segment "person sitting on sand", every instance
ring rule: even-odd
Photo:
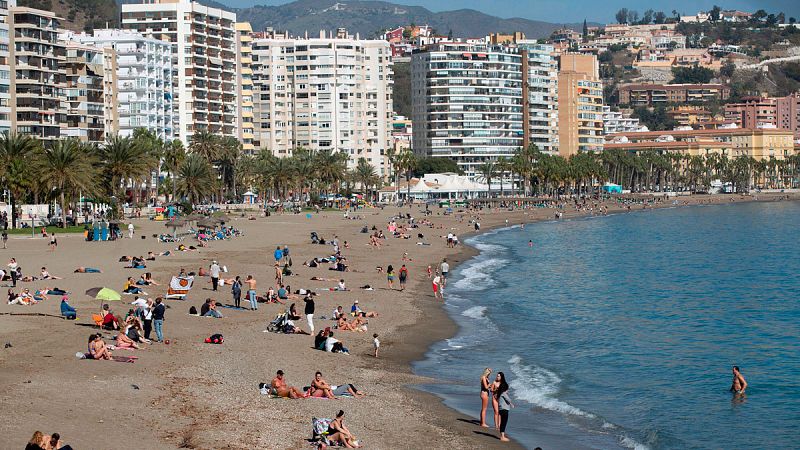
[[[38,289],[34,291],[33,296],[34,300],[38,301],[36,302],[47,301],[48,299],[47,294],[48,288],[43,288],[45,289]]]
[[[124,348],[131,349],[139,349],[139,346],[132,339],[127,336],[126,331],[131,325],[127,323],[125,328],[120,329],[116,339],[116,347],[126,349]]]
[[[63,278],[59,277],[53,276],[47,271],[46,267],[42,267],[41,270],[40,275],[40,279],[45,280],[50,279],[55,280],[59,280]]]
[[[86,267],[81,266],[81,267],[76,268],[73,273],[102,273],[102,270],[96,268]]]
[[[46,441],[45,437],[41,431],[35,431],[32,437],[29,441],[24,450],[46,450]],[[44,230],[43,233],[47,233]]]
[[[153,280],[152,275],[149,271],[140,276],[140,279],[135,283],[138,285],[144,285],[146,286],[150,285],[154,285],[158,286],[159,284]]]
[[[311,397],[335,399],[331,386],[322,378],[321,372],[317,371],[309,389],[308,392]]]
[[[143,292],[141,288],[137,287],[135,282],[132,277],[128,277],[128,279],[127,279],[124,287],[123,292],[127,293],[136,294],[140,294]]]
[[[75,320],[77,315],[76,309],[70,305],[69,305],[68,301],[68,297],[66,295],[62,297],[60,305],[60,314],[68,320]]]
[[[324,350],[325,342],[330,332],[330,327],[326,327],[325,329],[319,331],[319,333],[315,337],[314,348],[318,350]]]
[[[285,286],[281,284],[278,289],[276,295],[277,299],[281,300],[285,300],[289,299],[289,291]]]
[[[355,330],[354,326],[349,323],[344,315],[341,315],[337,320],[337,329],[344,331],[355,331]]]
[[[144,331],[141,323],[137,317],[133,315],[127,317],[125,322],[126,324],[123,331],[126,336],[135,343],[146,343],[150,344],[151,342],[143,337]]]
[[[278,370],[275,378],[271,382],[272,392],[276,395],[280,397],[295,399],[303,398],[304,396],[298,389],[294,387],[288,386],[284,378],[284,373],[282,370]]]
[[[333,312],[333,320],[338,320],[339,318],[340,317],[344,315],[343,308],[340,304]]]
[[[88,348],[89,355],[91,359],[100,360],[108,360],[112,359],[112,354],[110,350],[106,347],[105,343],[102,339],[102,336],[99,332],[94,334],[90,335],[89,339]]]
[[[200,315],[204,317],[222,318],[223,316],[216,308],[216,301],[210,298],[209,297],[201,307]]]
[[[344,411],[340,410],[337,414],[335,419],[328,425],[327,439],[331,442],[337,443],[337,444],[346,448],[360,448],[360,445],[357,445],[357,441],[343,422],[344,416]]]
[[[334,333],[330,332],[325,342],[325,351],[334,353],[341,352],[339,353],[349,354],[349,350],[343,346],[343,344],[338,339],[334,338]]]
[[[119,320],[113,313],[110,308],[108,304],[104,304],[102,308],[101,314],[102,320],[102,328],[110,330],[119,330]]]
[[[345,281],[344,279],[340,279],[338,284],[336,288],[333,290],[340,291],[346,291],[348,290],[346,286]]]

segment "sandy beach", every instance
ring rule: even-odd
[[[60,319],[58,295],[34,306],[0,304],[0,344],[10,343],[0,353],[0,402],[9,415],[0,426],[0,444],[5,448],[20,448],[36,430],[60,433],[65,442],[78,449],[149,448],[243,449],[258,448],[309,448],[312,417],[331,417],[344,409],[345,423],[366,448],[516,448],[519,444],[498,442],[496,431],[478,427],[473,420],[443,406],[436,397],[413,389],[410,385],[434,382],[412,374],[409,363],[422,357],[431,343],[454,335],[456,328],[433,297],[426,269],[447,257],[452,268],[475,253],[469,247],[447,248],[442,236],[453,231],[462,240],[476,231],[468,221],[478,213],[483,231],[506,225],[553,219],[555,209],[487,210],[445,216],[437,207],[428,218],[435,227],[422,226],[407,240],[388,236],[379,249],[369,245],[369,235],[360,233],[363,226],[385,230],[391,216],[409,213],[419,221],[424,217],[419,206],[402,208],[368,209],[349,214],[359,219],[345,219],[343,212],[274,215],[251,220],[239,216],[230,223],[245,235],[226,241],[212,241],[208,247],[156,258],[145,270],[126,269],[119,256],[174,250],[176,243],[159,243],[152,234],[166,232],[163,223],[134,218],[136,237],[109,242],[85,242],[82,235],[59,235],[59,247],[52,253],[44,238],[12,237],[0,255],[3,265],[14,256],[26,274],[37,275],[42,266],[63,279],[17,283],[19,288],[59,287],[71,292],[70,303],[79,311],[77,322]],[[150,272],[161,285],[145,287],[148,298],[164,294],[170,278],[184,268],[189,272],[208,267],[213,258],[230,270],[225,277],[254,275],[261,295],[274,280],[273,251],[277,245],[290,247],[294,274],[284,280],[293,289],[317,289],[315,323],[317,330],[333,325],[332,312],[339,304],[346,310],[358,299],[362,309],[380,312],[380,317],[369,319],[368,332],[336,331],[336,335],[350,350],[350,356],[313,350],[311,336],[265,333],[267,323],[287,306],[262,303],[257,311],[222,308],[222,320],[188,315],[189,306],[199,307],[208,296],[224,304],[233,303],[228,285],[213,293],[209,277],[198,278],[186,301],[168,300],[163,334],[171,343],[146,345],[144,350],[116,352],[139,357],[135,364],[77,359],[75,353],[85,351],[88,335],[96,330],[90,315],[99,312],[100,302],[83,295],[88,288],[105,286],[121,292],[126,278]],[[318,369],[331,384],[351,383],[368,394],[365,398],[277,400],[260,394],[257,384],[270,381],[281,368],[289,384],[301,388],[309,384]],[[337,235],[340,243],[348,242],[351,248],[342,250],[352,271],[345,273],[302,266],[303,261],[332,254],[332,246],[312,244],[308,236],[313,230],[328,241]],[[695,196],[666,201],[655,207],[756,200],[738,196]],[[393,265],[396,273],[404,262],[410,273],[406,291],[387,289],[386,275],[375,268]],[[124,316],[135,297],[124,295],[122,301],[110,303],[116,314]],[[331,291],[336,281],[310,281],[313,276],[345,280],[350,292]],[[73,274],[78,265],[103,269],[103,274]],[[381,351],[379,359],[372,356],[372,333],[380,335]],[[217,332],[225,336],[223,345],[206,344],[202,340]],[[627,212],[627,207],[608,202],[608,214]],[[758,194],[758,201],[774,201],[788,194]],[[475,367],[476,415],[480,404],[477,387],[482,367]],[[564,218],[590,214],[567,207]],[[303,299],[296,299],[298,310],[302,313]],[[104,332],[108,344],[115,333]],[[375,290],[358,289],[369,283]],[[304,318],[297,324],[307,330]],[[413,261],[402,260],[405,252]]]

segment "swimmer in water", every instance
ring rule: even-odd
[[[532,248],[533,246],[532,240],[529,240],[528,246]]]
[[[734,393],[734,395],[740,395],[744,394],[748,384],[744,378],[741,374],[738,366],[733,366],[732,371],[733,375],[732,384],[730,391]]]

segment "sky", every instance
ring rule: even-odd
[[[670,15],[673,9],[680,13],[693,14],[700,10],[709,10],[715,3],[724,9],[737,9],[750,12],[763,9],[770,13],[784,12],[787,17],[797,17],[800,21],[800,0],[732,0],[728,1],[712,0],[593,0],[395,0],[391,3],[423,6],[434,12],[465,8],[469,8],[505,18],[516,17],[560,23],[580,22],[584,19],[594,22],[606,23],[613,22],[615,13],[621,8],[636,9],[641,12],[651,8],[657,11],[661,10]],[[233,7],[244,7],[256,5],[277,5],[289,2],[285,0],[216,0]],[[348,0],[337,0],[346,4]]]

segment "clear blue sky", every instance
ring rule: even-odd
[[[466,8],[470,8],[501,17],[520,17],[551,22],[577,22],[586,19],[597,22],[613,22],[615,12],[624,7],[641,11],[651,8],[657,11],[661,10],[669,15],[673,9],[681,13],[692,14],[700,10],[709,10],[716,3],[724,9],[737,9],[750,12],[760,9],[776,13],[783,11],[787,17],[795,16],[800,21],[800,0],[733,0],[729,1],[711,0],[606,0],[602,1],[594,0],[397,0],[392,3],[424,6],[433,11],[439,11]],[[289,3],[285,0],[216,0],[233,7],[244,7],[258,4],[275,5]],[[348,0],[337,0],[346,4]]]

